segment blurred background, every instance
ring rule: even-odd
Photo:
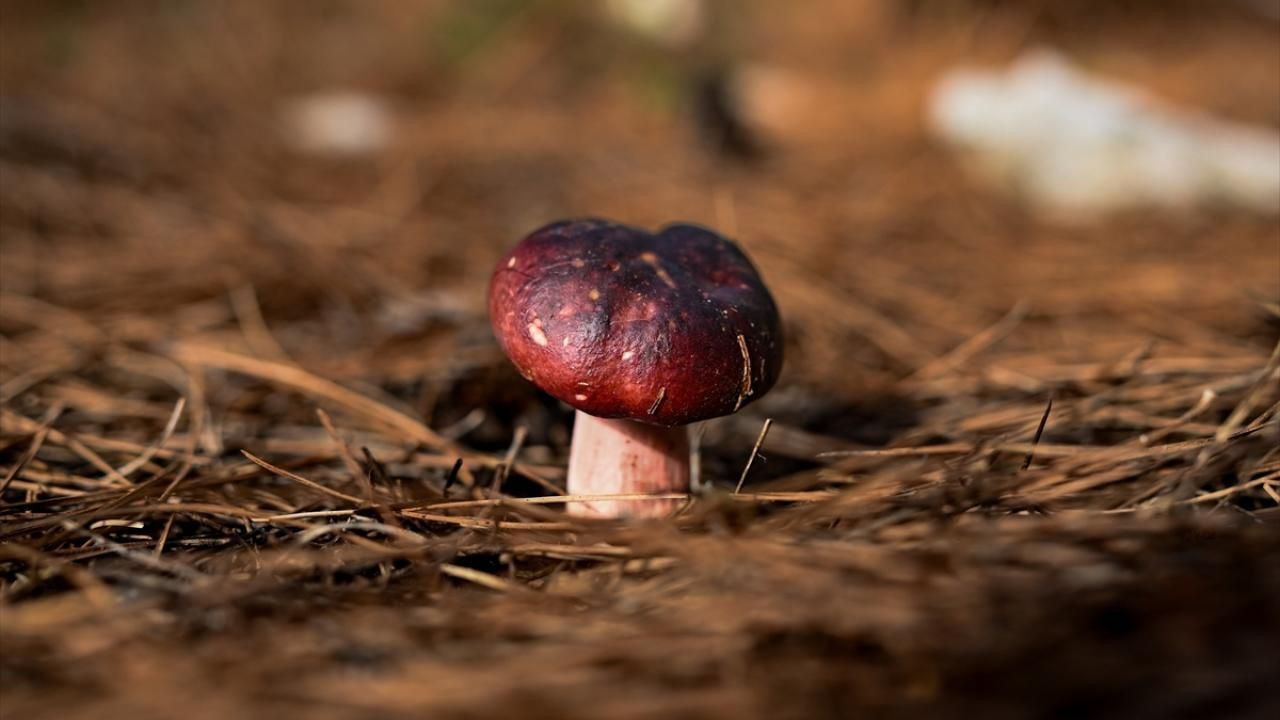
[[[7,536],[4,587],[10,621],[3,682],[25,717],[156,717],[327,708],[320,716],[486,716],[500,707],[548,717],[583,717],[818,716],[916,703],[893,717],[1078,717],[1105,706],[1131,717],[1209,717],[1217,707],[1192,691],[1180,716],[1134,687],[1169,687],[1133,668],[1170,657],[1186,686],[1248,699],[1269,670],[1257,643],[1277,627],[1238,624],[1277,596],[1276,538],[1153,523],[1138,537],[1114,524],[1157,502],[1217,505],[1262,526],[1275,521],[1274,409],[1280,310],[1280,2],[1122,0],[807,0],[127,1],[9,0],[0,5],[0,381]],[[469,453],[460,481],[478,498],[508,451],[529,465],[509,477],[509,494],[545,494],[565,462],[571,413],[521,380],[492,341],[484,311],[488,277],[499,257],[531,230],[556,219],[589,214],[653,229],[674,220],[704,223],[739,241],[773,290],[787,325],[787,367],[776,390],[740,414],[705,427],[703,473],[712,484],[732,489],[765,417],[776,420],[746,488],[799,493],[872,487],[835,508],[762,512],[753,571],[707,559],[744,556],[732,533],[752,523],[721,508],[682,527],[702,554],[683,558],[671,534],[608,536],[616,555],[577,555],[571,546],[601,539],[549,523],[534,562],[486,532],[398,520],[451,546],[354,570],[333,557],[262,567],[273,546],[320,542],[293,525],[251,527],[245,517],[343,506],[246,462],[242,448],[337,488],[383,461],[395,501],[442,489],[457,446]],[[973,507],[1005,517],[1088,509],[1091,519],[1044,531],[1073,550],[1011,559],[1004,535],[963,536],[909,557],[896,555]],[[680,557],[672,576],[647,567],[635,582],[571,581],[575,607],[535,603],[503,583],[542,583],[556,567],[630,573],[639,556]],[[218,589],[85,540],[57,523],[136,508],[137,515],[92,530],[113,542],[224,578]],[[1068,466],[1073,449],[1216,439],[1222,452]],[[870,542],[819,577],[770,541]],[[945,443],[971,454],[901,466],[817,454]],[[1050,450],[1028,485],[1008,488],[1051,395]],[[1055,605],[1123,578],[1148,589],[1136,605]],[[97,582],[147,604],[153,615],[103,616]],[[1098,551],[1113,574],[1035,575]],[[337,455],[314,409],[329,407],[343,437],[370,456]],[[902,583],[938,583],[957,604],[929,610]],[[1058,665],[1034,662],[1081,632],[1090,639]],[[687,595],[680,605],[619,598],[658,587]],[[440,580],[440,558],[498,580]],[[1010,667],[1029,667],[1026,695],[1001,696]],[[611,694],[632,674],[671,695]],[[694,617],[735,624],[704,647]],[[1114,641],[1133,662],[1096,665],[1096,651]],[[74,588],[93,600],[83,608],[42,603]],[[920,505],[892,494],[906,484],[939,494]],[[663,640],[627,654],[616,641],[633,633]],[[180,515],[156,515],[149,501],[194,503]],[[547,675],[573,650],[574,681]],[[279,667],[310,668],[282,681]]]
[[[9,2],[3,9],[1,167],[4,292],[75,309],[149,319],[114,331],[143,341],[217,327],[230,290],[249,288],[284,352],[328,377],[408,383],[490,361],[494,348],[483,332],[453,333],[481,319],[488,271],[500,253],[539,225],[566,216],[598,215],[651,228],[677,219],[705,223],[740,240],[775,290],[792,334],[786,385],[813,385],[850,399],[919,369],[1025,302],[1016,342],[1077,357],[1122,356],[1148,337],[1193,344],[1223,335],[1266,343],[1275,330],[1257,304],[1280,294],[1277,212],[1280,208],[1280,25],[1275,4],[1259,0],[1216,3],[969,1],[747,3],[686,0],[584,2],[479,0],[472,2],[135,3]],[[9,369],[28,369],[10,352]]]

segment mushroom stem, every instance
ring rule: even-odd
[[[687,426],[667,427],[646,424],[624,419],[606,419],[576,411],[567,480],[568,493],[575,495],[596,495],[686,493],[690,486],[690,446]],[[582,517],[665,517],[675,512],[685,501],[677,499],[623,500],[568,503],[568,513]]]

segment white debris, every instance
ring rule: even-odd
[[[384,101],[372,95],[356,92],[339,91],[314,94],[288,101],[283,115],[286,140],[300,151],[324,155],[366,155],[376,153],[386,146],[392,134],[392,115]]]
[[[611,19],[635,32],[670,46],[688,45],[700,35],[707,21],[707,11],[704,0],[608,0],[605,7]]]
[[[964,150],[978,171],[1020,192],[1045,209],[1075,217],[1124,208],[1152,205],[1182,207],[1198,204],[1224,204],[1269,213],[1280,213],[1280,133],[1270,129],[1231,123],[1159,101],[1136,88],[1085,74],[1056,53],[1041,50],[1023,57],[1002,73],[959,68],[948,73],[936,86],[929,103],[929,123],[936,134]]]

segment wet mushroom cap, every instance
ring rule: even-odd
[[[500,261],[490,284],[489,315],[500,344],[521,373],[548,393],[590,415],[673,426],[733,413],[771,389],[781,370],[783,357],[782,329],[776,305],[753,265],[734,243],[705,228],[680,223],[654,233],[594,218],[557,222],[533,232]]]

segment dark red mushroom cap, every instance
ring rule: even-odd
[[[660,425],[679,425],[732,413],[770,390],[782,369],[783,351],[781,323],[775,303],[753,265],[734,243],[705,228],[684,224],[670,225],[655,233],[599,219],[580,219],[553,223],[528,236],[501,260],[492,277],[489,298],[490,319],[500,344],[522,374],[550,394],[588,414],[609,418],[627,418]]]

